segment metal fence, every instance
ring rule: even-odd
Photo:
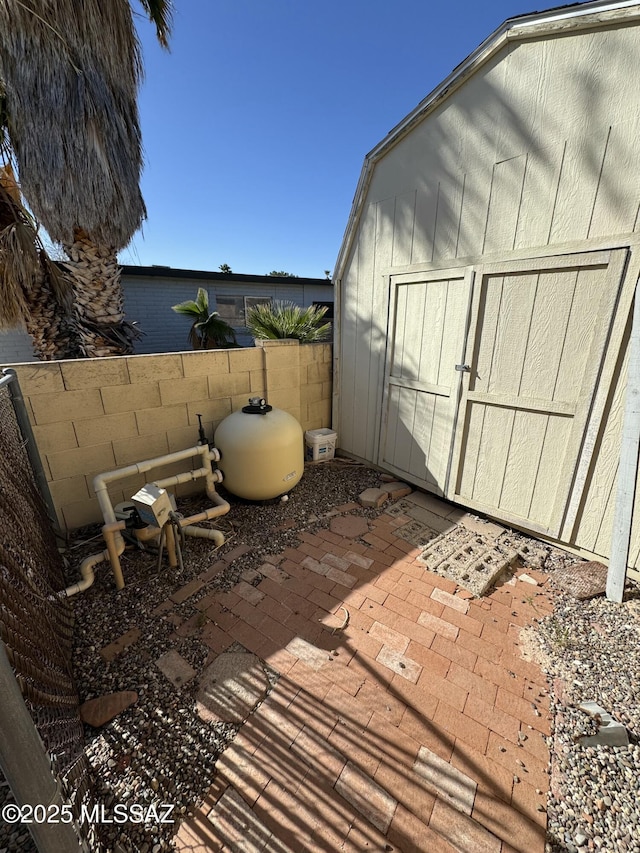
[[[83,729],[79,714],[79,701],[71,668],[73,612],[68,600],[58,594],[65,587],[62,560],[46,505],[36,485],[8,385],[0,383],[0,519],[2,530],[0,537],[0,634],[26,706],[50,758],[53,772],[61,784],[65,797],[79,820],[82,804],[91,808],[92,798],[90,767],[83,750],[84,742]],[[81,825],[84,840],[92,850],[101,850],[91,826]]]

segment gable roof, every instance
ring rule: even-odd
[[[607,26],[613,23],[640,21],[640,3],[636,0],[594,0],[590,2],[555,7],[541,12],[534,12],[507,19],[466,58],[366,155],[355,193],[347,225],[334,269],[334,280],[339,280],[351,246],[376,163],[421,121],[509,42],[518,41]]]

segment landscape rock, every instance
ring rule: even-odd
[[[97,728],[109,722],[138,700],[138,694],[134,691],[121,691],[116,693],[107,694],[97,698],[89,700],[80,705],[79,711],[82,721],[95,728]]]
[[[379,508],[389,499],[389,495],[386,489],[376,488],[368,488],[360,494],[358,500],[362,506],[367,507]]]
[[[369,532],[369,526],[367,520],[360,516],[349,515],[333,518],[330,523],[330,531],[338,535],[348,538],[358,538]]]
[[[390,500],[397,500],[411,494],[413,490],[408,484],[398,481],[394,481],[386,484],[383,488],[388,493]]]

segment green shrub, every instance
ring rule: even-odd
[[[327,310],[326,306],[322,307],[311,306],[303,308],[291,302],[277,302],[259,304],[247,311],[246,324],[249,333],[256,339],[262,340],[285,339],[296,339],[304,343],[320,342],[328,339],[331,329],[331,323],[322,321]]]
[[[189,300],[171,307],[173,311],[182,315],[192,318],[194,322],[189,332],[188,339],[194,349],[223,348],[237,346],[235,331],[217,312],[209,312],[208,294],[204,288],[199,288],[195,301]]]

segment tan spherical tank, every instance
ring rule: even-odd
[[[224,476],[224,485],[233,495],[250,500],[265,500],[278,497],[290,491],[301,479],[304,469],[304,444],[302,428],[296,419],[286,412],[269,406],[261,398],[250,398],[248,406],[231,414],[220,423],[215,433],[215,444],[221,455],[219,464]]]

